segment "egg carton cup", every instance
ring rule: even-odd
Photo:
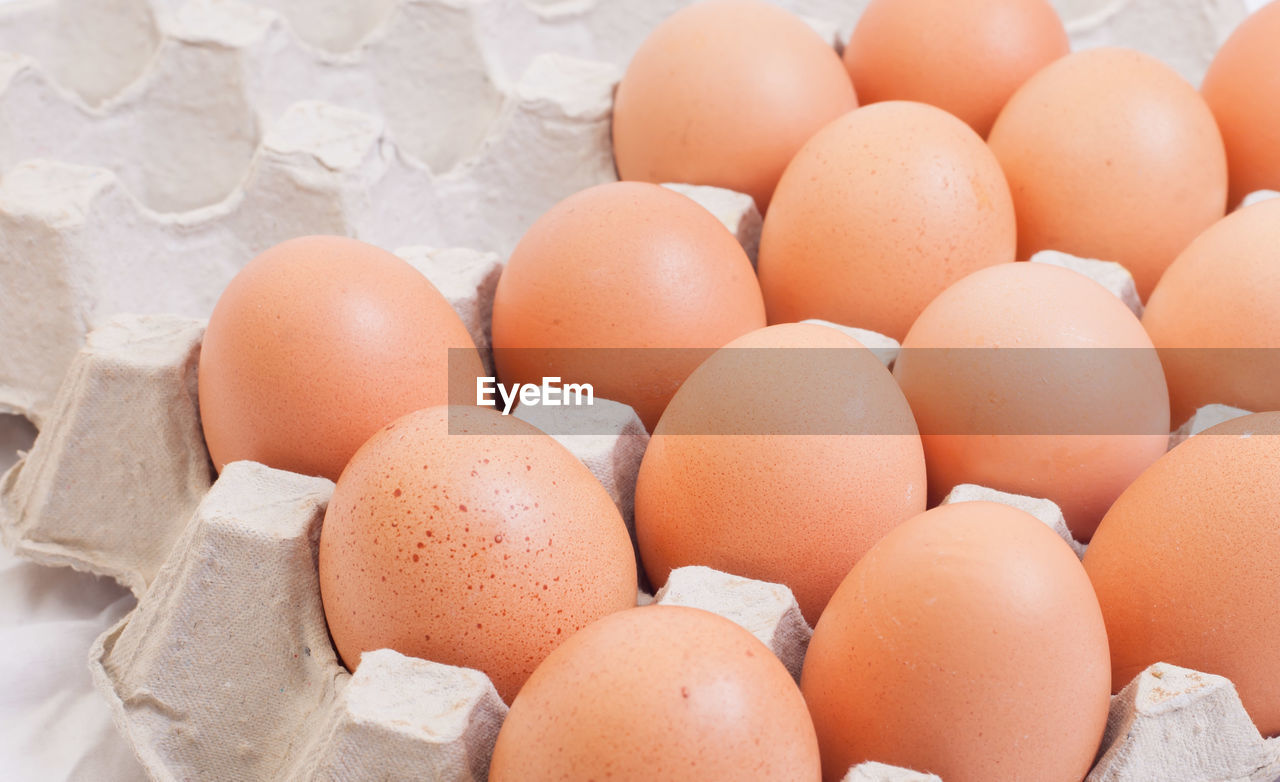
[[[168,780],[205,776],[242,779],[482,779],[506,708],[483,673],[379,651],[370,654],[354,676],[340,666],[327,634],[316,571],[318,536],[332,483],[247,462],[229,464],[216,482],[201,437],[195,381],[202,324],[189,318],[123,315],[91,335],[63,384],[55,410],[30,451],[0,482],[0,528],[8,544],[35,560],[113,576],[136,592],[138,608],[100,637],[90,653],[90,669],[120,729],[153,779]],[[1114,699],[1105,742],[1090,780],[1196,782],[1227,779],[1272,782],[1280,773],[1280,741],[1260,738],[1227,680],[1162,664],[1152,667]],[[789,589],[699,567],[676,570],[654,601],[709,609],[742,625],[772,649],[791,673],[798,676],[811,634]],[[646,436],[629,407],[609,403],[593,413],[592,431],[611,421],[616,434],[562,435],[558,439],[583,460],[622,506],[634,493],[634,475]],[[995,500],[1021,507],[1065,535],[1061,514],[1051,502],[959,486],[947,501]],[[908,771],[868,763],[853,770],[851,779],[929,779]]]

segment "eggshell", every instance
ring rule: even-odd
[[[1271,200],[1236,211],[1205,231],[1174,261],[1157,285],[1142,321],[1161,356],[1168,382],[1174,423],[1185,421],[1200,407],[1214,402],[1257,411],[1280,410],[1280,297],[1280,200]]]
[[[1017,88],[1042,67],[1070,52],[1070,43],[1062,22],[1047,0],[871,0],[860,17],[842,57],[863,104],[887,100],[914,100],[943,108],[967,123],[985,137],[1002,107]]]
[[[1124,488],[1166,450],[1169,430],[1168,394],[1159,358],[1141,325],[1126,305],[1099,284],[1074,271],[1045,264],[1005,264],[974,273],[945,291],[921,314],[904,341],[894,372],[915,414],[924,442],[931,500],[938,501],[955,485],[969,483],[1057,502],[1077,540],[1088,541],[1103,514]]]
[[[574,635],[540,665],[513,704],[499,734],[489,770],[492,782],[608,779],[617,782],[688,779],[709,782],[752,779],[816,781],[821,775],[815,731],[798,688],[778,659],[750,633],[729,620],[700,609],[670,606],[646,606],[608,616]]]
[[[405,261],[376,247],[342,236],[311,236],[286,241],[258,255],[235,276],[219,298],[205,332],[198,368],[198,400],[205,439],[216,469],[236,460],[252,460],[277,468],[336,480],[352,454],[380,427],[408,412],[448,401],[451,378],[460,399],[474,393],[475,379],[481,372],[480,357],[462,321],[433,285]]]
[[[948,285],[973,270],[1015,259],[1015,220],[1009,190],[996,160],[973,129],[940,109],[916,103],[886,102],[857,110],[828,125],[802,148],[785,172],[763,226],[757,269],[771,324],[816,318],[875,331],[900,340],[922,308]]]
[[[856,762],[874,760],[937,774],[949,782],[1020,780],[1079,782],[1087,772],[1100,744],[1108,713],[1110,681],[1107,640],[1097,600],[1077,556],[1050,528],[1021,510],[991,502],[968,502],[939,507],[914,517],[887,534],[848,574],[818,623],[806,657],[801,684],[817,729],[826,780],[837,780]]]
[[[925,509],[926,494],[924,455],[910,408],[890,373],[873,353],[836,329],[816,325],[790,324],[764,328],[733,341],[696,370],[676,394],[655,431],[641,464],[636,493],[636,530],[642,561],[654,587],[662,586],[673,568],[702,564],[737,575],[788,585],[809,622],[814,622],[851,566],[893,526]]]
[[[628,531],[607,492],[569,451],[531,425],[488,409],[475,407],[435,407],[406,415],[380,431],[356,453],[338,482],[323,522],[319,553],[319,576],[325,614],[336,648],[347,666],[355,669],[363,652],[384,647],[437,662],[480,669],[489,675],[500,695],[509,702],[536,666],[554,648],[590,621],[635,605],[636,568]]]
[[[1251,192],[1264,189],[1280,190],[1280,46],[1280,5],[1270,4],[1262,7],[1240,25],[1220,48],[1205,76],[1201,91],[1216,118],[1225,143],[1230,175],[1230,203],[1234,205]]]
[[[684,196],[650,183],[620,182],[593,187],[565,199],[536,222],[517,245],[498,284],[494,302],[492,335],[498,374],[504,383],[541,383],[544,376],[561,376],[565,382],[592,383],[595,396],[629,404],[651,431],[676,388],[712,350],[765,324],[762,298],[749,259],[735,239],[711,213]]]
[[[1280,506],[1280,413],[1271,412],[1232,419],[1184,441],[1144,472],[1119,498],[1103,520],[1083,562],[1096,590],[1110,638],[1114,687],[1118,690],[1151,663],[1164,662],[1227,677],[1234,683],[1246,709],[1263,735],[1280,735],[1280,672],[1275,651],[1280,648],[1280,584],[1275,563],[1280,562],[1280,529],[1275,512]]]
[[[756,0],[709,0],[681,10],[656,27],[634,55],[617,90],[613,116],[614,151],[620,178],[658,183],[675,182],[717,186],[750,194],[764,212],[780,175],[794,154],[819,128],[857,106],[854,89],[834,49],[801,19],[775,6]]]
[[[1207,105],[1194,88],[1168,67],[1146,54],[1115,47],[1076,52],[1042,69],[1016,92],[998,117],[988,141],[1007,176],[1017,213],[1018,255],[1021,261],[1046,248],[1123,264],[1133,275],[1141,295],[1147,298],[1164,269],[1193,238],[1225,213],[1227,190],[1226,158],[1221,136]]]

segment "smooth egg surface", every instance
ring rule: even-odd
[[[770,324],[815,318],[879,332],[900,340],[922,309],[947,286],[975,269],[1014,260],[1016,244],[1013,204],[1001,169],[981,138],[964,123],[940,109],[918,103],[890,101],[861,108],[826,126],[801,149],[783,175],[763,227],[757,266]]]
[[[656,429],[643,458],[636,489],[636,531],[643,562],[655,589],[665,583],[671,569],[698,564],[790,587],[807,619],[814,622],[851,566],[889,529],[926,508],[925,460],[912,412],[892,376],[875,355],[841,332],[821,325],[783,324],[755,331],[730,343],[700,366],[679,390]]]
[[[750,779],[816,782],[820,779],[820,762],[813,724],[794,680],[776,656],[750,633],[730,620],[700,609],[659,605],[636,608],[606,617],[574,635],[540,665],[513,704],[499,734],[490,767],[493,782],[607,779],[622,782],[681,779],[726,782]]]
[[[1104,518],[1083,561],[1096,590],[1110,639],[1113,687],[1118,690],[1152,663],[1164,662],[1230,678],[1259,730],[1266,736],[1280,735],[1280,668],[1276,664],[1276,650],[1280,648],[1280,580],[1276,576],[1276,562],[1280,560],[1280,530],[1276,509],[1280,507],[1280,411],[1235,418],[1187,439],[1150,467],[1124,492]]]
[[[1106,633],[1097,599],[1075,553],[1046,525],[1023,511],[997,503],[965,502],[928,510],[892,530],[850,571],[819,620],[804,663],[802,685],[818,734],[826,780],[841,780],[851,765],[870,759],[939,775],[948,782],[999,782],[1003,781],[1080,782],[1091,766],[1106,724],[1111,682]]]
[[[1227,197],[1227,167],[1222,138],[1211,112],[1197,91],[1168,66],[1143,53],[1118,47],[1078,51],[1045,67],[1025,83],[1008,102],[993,127],[988,140],[1008,179],[1017,215],[1018,256],[1022,261],[1041,250],[1059,250],[1083,257],[1120,263],[1130,271],[1144,300],[1150,293],[1163,271],[1197,234],[1224,215]]]
[[[199,360],[199,405],[206,442],[216,469],[236,460],[253,460],[278,469],[336,479],[352,455],[380,427],[409,411],[449,402],[451,381],[459,400],[474,392],[475,378],[483,372],[480,357],[463,322],[429,280],[402,259],[369,244],[338,236],[311,236],[286,241],[260,254],[241,270],[222,293],[209,320]]]
[[[798,17],[778,7],[756,0],[710,0],[681,9],[653,30],[632,59],[615,94],[612,133],[619,178],[657,183],[674,182],[724,187],[751,195],[762,212],[766,210],[780,175],[797,150],[824,125],[857,106],[854,90],[833,47]]]

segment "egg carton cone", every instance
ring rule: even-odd
[[[1001,491],[973,484],[961,484],[952,488],[940,504],[944,505],[963,502],[982,501],[1004,504],[1026,512],[1048,526],[1065,541],[1079,558],[1083,558],[1087,546],[1074,538],[1065,520],[1064,514],[1056,503],[1048,499],[1030,497]]]
[[[1034,263],[1041,263],[1066,268],[1089,277],[1115,295],[1140,319],[1144,313],[1145,308],[1137,290],[1133,275],[1120,263],[1084,258],[1060,251],[1046,250],[1035,253],[1029,260]]]
[[[1189,438],[1217,425],[1251,413],[1252,412],[1224,404],[1210,404],[1197,409],[1190,418],[1171,434],[1169,445],[1170,450]]]
[[[843,325],[820,319],[805,319],[801,323],[820,325],[838,330],[853,338],[873,353],[887,368],[892,369],[901,350],[901,344],[893,338],[875,331]]]
[[[875,762],[865,762],[851,768],[841,782],[942,782],[941,778],[936,775],[911,770]]]
[[[1275,198],[1280,197],[1280,192],[1272,190],[1259,190],[1245,196],[1241,204],[1242,208]]]
[[[1151,780],[1222,782],[1274,782],[1280,778],[1280,738],[1264,740],[1247,714],[1230,680],[1158,662],[1145,670],[1113,698],[1099,759],[1085,782],[1144,782]]]

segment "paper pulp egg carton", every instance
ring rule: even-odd
[[[30,0],[0,11],[0,92],[0,410],[21,413],[43,426],[37,444],[0,482],[0,530],[9,544],[33,560],[114,576],[139,596],[138,608],[100,638],[91,653],[91,668],[126,737],[153,778],[313,779],[482,779],[505,709],[484,674],[379,651],[352,677],[338,664],[324,625],[315,572],[315,544],[331,483],[242,462],[214,482],[198,423],[195,372],[203,321],[226,282],[254,253],[303,232],[349,234],[398,251],[444,291],[486,355],[493,288],[510,248],[536,217],[570,192],[614,179],[609,130],[613,86],[645,33],[688,0]],[[1279,776],[1277,744],[1260,739],[1225,679],[1156,665],[1116,698],[1103,752],[1091,780],[1269,780]],[[1214,50],[1245,12],[1242,0],[1057,0],[1077,45],[1120,42],[1145,48],[1197,82]],[[675,574],[657,600],[705,607],[747,626],[797,674],[810,633],[786,588],[693,567]],[[630,522],[635,473],[647,438],[633,412],[621,405],[601,405],[605,435],[560,437],[600,478]],[[760,218],[749,198],[726,191],[675,185],[716,214],[754,257]],[[866,0],[783,0],[839,46]],[[1089,271],[1124,297],[1125,276],[1088,260],[1039,258]],[[914,772],[863,763],[849,779],[929,779]],[[875,334],[850,330],[890,365],[898,345]],[[1058,525],[1051,502],[1004,496]],[[992,495],[962,486],[952,500]]]

